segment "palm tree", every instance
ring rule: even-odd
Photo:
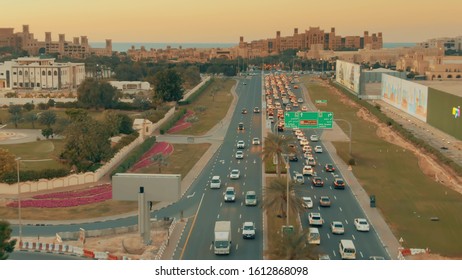
[[[269,185],[265,189],[265,199],[262,206],[265,210],[275,209],[282,217],[286,217],[287,202],[289,202],[289,214],[297,214],[304,211],[302,204],[302,200],[295,195],[294,188],[295,184],[291,180],[289,183],[289,193],[287,198],[287,183],[285,178],[278,177],[271,181]]]
[[[266,252],[269,259],[274,260],[297,260],[316,259],[318,254],[316,246],[307,244],[307,240],[308,230],[302,231],[296,231],[290,234],[279,235],[275,238],[274,242],[268,251]]]
[[[279,178],[281,174],[280,167],[284,163],[283,158],[283,154],[288,152],[288,144],[293,142],[293,137],[281,136],[269,132],[267,137],[265,137],[263,151],[262,149],[263,160],[267,160],[269,158],[271,159],[276,156],[277,160],[276,172]]]
[[[151,161],[158,164],[159,172],[160,173],[162,173],[161,168],[163,166],[167,166],[168,164],[167,160],[168,156],[167,156],[162,153],[158,153],[151,157]]]

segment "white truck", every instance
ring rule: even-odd
[[[216,221],[215,225],[214,236],[214,253],[218,255],[225,254],[230,254],[231,248],[231,222],[229,221]]]

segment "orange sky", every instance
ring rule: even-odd
[[[22,30],[22,24],[29,24],[30,30],[39,40],[43,40],[45,31],[51,31],[53,40],[57,40],[59,33],[66,33],[66,40],[86,34],[91,42],[102,41],[109,38],[116,42],[216,42],[237,43],[240,36],[244,36],[245,41],[275,37],[276,31],[280,30],[282,36],[292,35],[295,27],[299,28],[299,33],[312,26],[328,31],[334,26],[338,35],[362,35],[366,29],[371,33],[383,32],[384,42],[419,42],[430,38],[462,35],[462,18],[459,14],[462,10],[462,0],[441,0],[437,1],[423,0],[324,0],[320,1],[304,0],[233,0],[229,1],[217,0],[135,0],[128,1],[114,0],[80,0],[76,1],[58,0],[3,0],[0,6],[0,27],[13,27],[17,33]]]

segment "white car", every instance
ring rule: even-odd
[[[297,102],[298,100],[298,103],[303,103],[303,99],[302,98],[298,98]]]
[[[316,165],[316,161],[315,161],[314,157],[308,157],[306,163],[311,166],[315,166]]]
[[[242,234],[244,239],[249,238],[253,239],[255,236],[256,231],[255,226],[253,222],[244,222],[242,228]]]
[[[244,149],[245,147],[245,142],[243,140],[239,140],[237,143],[237,148],[240,149]]]
[[[253,137],[252,144],[255,145],[260,145],[261,143],[260,144],[260,139],[256,137],[254,139]]]
[[[236,150],[235,158],[238,159],[242,159],[244,158],[244,154],[243,151],[238,150],[237,152]]]
[[[224,201],[227,202],[234,202],[236,198],[236,193],[234,187],[227,187],[225,192],[224,195]]]
[[[221,186],[221,181],[220,176],[213,176],[210,183],[210,188],[220,188]]]
[[[308,176],[312,176],[314,171],[312,167],[310,165],[306,165],[304,166],[302,171],[303,175]]]
[[[304,152],[304,158],[307,159],[311,157],[312,157],[312,156],[311,152]]]
[[[323,151],[322,147],[320,146],[315,146],[314,151],[317,153],[322,153]]]
[[[309,209],[313,208],[313,202],[311,197],[302,197],[302,205],[304,208],[308,208]]]
[[[304,178],[303,174],[296,172],[294,172],[294,176],[293,178],[296,183],[304,184]]]
[[[322,218],[320,213],[318,213],[312,212],[308,214],[308,217],[309,225],[318,226],[322,226],[323,222],[324,222]]]
[[[231,169],[230,175],[230,179],[239,179],[240,175],[240,171],[237,169],[233,169],[232,171]]]
[[[311,134],[310,139],[312,142],[317,142],[319,139],[317,135],[312,135]]]
[[[305,111],[304,112],[308,111],[308,110],[307,106],[303,105],[301,108],[301,111]]]
[[[311,152],[312,150],[311,146],[309,145],[304,145],[302,149],[304,153],[307,152]]]
[[[362,231],[366,232],[370,230],[370,227],[367,220],[363,218],[358,218],[354,219],[354,224],[356,228],[356,230],[361,231]]]
[[[331,222],[331,232],[334,234],[344,234],[344,227],[342,222],[338,221],[335,221]]]
[[[303,146],[309,145],[309,141],[305,138],[304,138],[300,140],[300,145]]]

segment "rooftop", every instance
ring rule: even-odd
[[[456,96],[462,97],[462,81],[439,81],[419,80],[412,80],[412,82],[414,82],[442,91],[452,94]]]

